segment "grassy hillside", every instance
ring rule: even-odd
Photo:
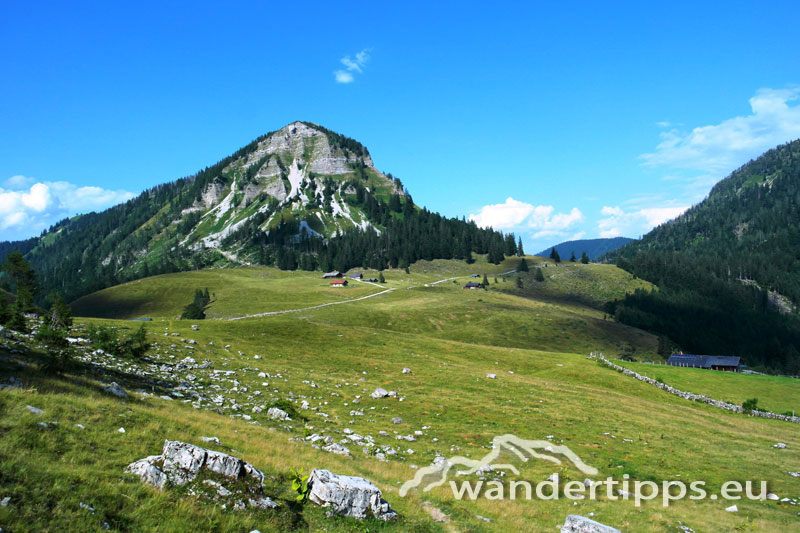
[[[639,373],[655,379],[660,377],[666,383],[681,390],[700,394],[739,405],[749,398],[758,398],[760,408],[779,413],[792,412],[800,412],[800,380],[785,377],[709,371],[701,369],[675,367],[626,362],[617,363]]]
[[[657,340],[651,335],[604,318],[604,313],[583,303],[600,306],[604,299],[623,296],[626,292],[647,284],[610,265],[549,265],[544,283],[533,282],[532,273],[508,273],[518,266],[518,259],[509,259],[499,265],[488,264],[483,256],[474,264],[440,260],[415,263],[407,274],[402,270],[385,270],[386,283],[377,285],[352,281],[347,288],[331,288],[318,272],[286,272],[264,267],[208,270],[157,276],[131,282],[91,294],[73,303],[75,315],[103,318],[178,318],[183,307],[190,301],[195,288],[207,288],[216,297],[208,312],[208,318],[232,318],[255,314],[300,309],[355,299],[393,289],[390,293],[352,305],[334,305],[300,312],[300,316],[348,327],[367,327],[481,344],[581,353],[597,350],[615,354],[624,343],[634,346],[639,354],[654,358]],[[480,281],[485,272],[490,280],[489,290],[469,291],[461,288],[468,281]],[[523,289],[516,289],[516,275],[523,277]],[[379,277],[376,271],[360,270],[367,277]]]
[[[417,263],[410,272],[386,271],[388,292],[365,300],[283,314],[236,320],[181,321],[173,318],[181,304],[169,288],[184,283],[189,292],[199,280],[220,280],[208,288],[217,295],[218,316],[235,313],[237,296],[245,309],[262,311],[309,307],[318,302],[384,290],[361,284],[327,296],[317,273],[283,273],[262,269],[219,270],[182,274],[189,279],[157,277],[103,291],[104,297],[75,305],[130,317],[126,302],[148,300],[153,321],[147,324],[152,346],[141,361],[98,353],[79,343],[78,364],[61,377],[46,374],[38,367],[48,356],[30,339],[0,339],[0,384],[15,376],[24,386],[0,391],[0,497],[11,497],[8,507],[0,507],[0,526],[9,531],[98,530],[106,523],[111,530],[230,531],[552,531],[569,514],[581,514],[626,531],[678,531],[683,524],[697,531],[788,531],[797,525],[797,507],[774,501],[738,501],[739,513],[725,512],[731,501],[679,501],[664,509],[657,500],[637,509],[631,501],[456,500],[447,486],[399,497],[398,488],[438,456],[483,457],[495,436],[506,434],[564,444],[600,472],[595,479],[629,476],[631,480],[704,480],[713,492],[726,480],[765,480],[779,497],[797,497],[797,480],[786,473],[800,471],[800,433],[793,423],[753,418],[682,400],[586,359],[588,349],[609,349],[628,341],[645,352],[653,337],[603,318],[601,311],[559,295],[554,281],[547,301],[517,287],[509,264],[489,267],[482,259],[474,265],[448,261]],[[152,490],[122,471],[129,462],[160,452],[164,439],[182,440],[235,454],[266,472],[268,494],[282,503],[280,510],[234,512],[184,494],[180,489]],[[403,518],[394,524],[329,517],[317,505],[295,505],[289,485],[292,467],[321,468],[372,479]],[[747,389],[768,404],[783,394],[788,399],[798,394],[793,381],[766,382],[753,376],[707,373],[703,392],[731,400]],[[570,465],[518,460],[519,478],[537,483],[557,471],[562,483],[587,477]],[[314,449],[304,438],[315,432],[347,445],[351,459]],[[139,325],[126,320],[80,318],[72,334],[84,338],[89,323],[131,331]],[[585,272],[615,280],[617,291],[626,279],[609,268],[546,267],[547,273]],[[460,289],[472,274],[485,272],[499,280],[485,292]],[[254,406],[290,405],[293,421],[275,422]],[[132,396],[122,401],[102,392],[101,385],[112,381],[122,384]],[[174,365],[188,356],[209,366],[187,370]],[[398,392],[398,398],[370,398],[377,386]],[[349,432],[373,438],[375,447],[355,443]],[[429,508],[445,513],[452,523],[434,522]],[[218,436],[221,445],[204,445],[199,436]],[[395,452],[382,460],[375,452],[391,447]],[[42,408],[46,413],[34,416],[25,405]],[[590,283],[574,291],[594,294]],[[787,443],[788,450],[773,449],[775,442]],[[675,375],[664,380],[681,387]]]
[[[653,502],[638,511],[631,502],[505,501],[455,501],[447,487],[400,498],[396,489],[422,466],[430,463],[437,454],[481,457],[494,436],[510,432],[533,440],[550,434],[600,470],[600,476],[629,474],[634,480],[705,479],[712,487],[728,479],[767,479],[777,495],[795,496],[796,481],[784,473],[800,469],[798,454],[772,448],[776,441],[786,442],[791,450],[800,446],[797,428],[791,424],[745,417],[678,399],[591,362],[582,355],[482,346],[363,328],[344,328],[289,315],[232,322],[207,321],[193,332],[187,322],[175,321],[169,331],[197,341],[195,349],[171,336],[154,335],[150,357],[161,365],[189,355],[213,363],[207,371],[191,371],[205,388],[227,381],[213,378],[215,370],[233,371],[237,386],[221,392],[239,406],[176,398],[172,401],[136,394],[129,401],[118,400],[99,392],[99,383],[90,377],[107,367],[128,390],[151,387],[133,368],[154,369],[151,365],[103,357],[90,366],[58,379],[43,378],[35,369],[36,352],[24,357],[26,370],[15,364],[17,356],[5,355],[0,372],[22,379],[26,387],[0,394],[2,493],[12,498],[9,508],[0,509],[0,523],[12,531],[49,529],[96,530],[105,521],[115,530],[164,528],[176,531],[307,530],[352,531],[441,531],[445,528],[429,519],[421,503],[425,501],[449,515],[459,531],[547,530],[562,522],[567,513],[594,514],[597,519],[629,531],[674,530],[681,522],[698,531],[749,528],[761,531],[789,530],[797,521],[793,507],[772,502],[739,502],[740,514],[725,513],[723,502],[679,502],[666,509]],[[223,451],[232,450],[268,473],[268,491],[285,505],[278,511],[233,513],[170,490],[160,494],[121,472],[128,462],[158,452],[165,438],[197,442],[201,435],[218,436]],[[312,503],[300,509],[289,504],[288,467],[327,468],[337,472],[364,476],[377,483],[404,520],[390,525],[328,518]],[[314,431],[342,439],[345,427],[400,451],[386,464],[352,444],[353,460],[323,453],[296,439]],[[304,419],[285,425],[251,413],[250,405],[290,400]],[[533,462],[521,467],[523,478],[539,482],[556,470],[565,481],[585,477],[572,467]],[[378,385],[398,391],[404,401],[367,397]],[[415,442],[398,441],[395,436],[421,431]],[[24,405],[45,409],[45,415],[31,415]],[[93,514],[80,508],[82,501],[98,510]],[[319,411],[299,409],[302,399]],[[268,387],[256,373],[269,372]],[[130,323],[102,321],[107,324],[130,328]],[[171,373],[172,385],[185,377]],[[497,373],[497,380],[486,379],[486,372]],[[392,424],[394,416],[402,416],[403,424]],[[36,425],[41,420],[51,425],[47,430]],[[408,365],[413,374],[400,373]]]

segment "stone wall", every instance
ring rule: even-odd
[[[600,353],[592,353],[589,357],[589,359],[597,360],[609,367],[626,375],[647,383],[663,390],[669,393],[683,398],[689,400],[708,404],[718,408],[739,413],[743,413],[743,407],[714,399],[705,396],[679,390],[664,383],[659,382],[654,379],[644,376],[614,363],[608,360]],[[781,420],[787,421],[800,424],[800,417],[783,415],[766,411],[752,411],[748,413],[751,416]]]

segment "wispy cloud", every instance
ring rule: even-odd
[[[602,217],[598,223],[598,233],[601,238],[607,238],[621,236],[636,236],[641,235],[655,227],[682,214],[690,206],[666,206],[624,210],[618,206],[604,206],[601,210]]]
[[[718,175],[730,172],[750,159],[777,145],[800,137],[800,105],[789,105],[800,99],[800,88],[790,89],[777,89],[761,88],[749,101],[752,114],[730,118],[718,124],[696,127],[689,132],[682,132],[674,128],[661,134],[661,140],[654,152],[641,155],[645,165],[689,170]]]
[[[552,205],[535,205],[519,201],[510,197],[503,203],[483,206],[477,214],[470,214],[469,219],[482,227],[490,227],[500,230],[514,230],[518,232],[529,232],[531,237],[535,239],[567,235],[570,228],[584,220],[584,216],[578,208],[574,208],[568,213],[557,213]]]
[[[355,81],[355,75],[363,73],[364,69],[370,58],[368,50],[364,49],[355,54],[353,57],[347,56],[340,59],[340,63],[345,67],[334,71],[334,78],[337,83],[349,84]]]
[[[29,177],[18,175],[7,179],[0,188],[0,238],[11,239],[29,237],[37,234],[62,218],[73,215],[106,208],[134,197],[133,193],[122,190],[111,190],[89,186],[80,186],[64,181],[40,181]]]

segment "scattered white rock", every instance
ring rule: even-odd
[[[402,369],[402,373],[405,374],[409,374],[411,373],[411,369],[407,367],[406,367]]]
[[[561,526],[561,533],[620,533],[618,529],[600,523],[585,517],[577,515],[568,515],[563,526]]]
[[[492,373],[487,373],[486,376],[486,378],[491,379],[496,379],[496,374]]]
[[[7,508],[11,500],[11,497],[5,497],[1,500],[0,501],[0,507]]]
[[[389,396],[389,391],[386,390],[382,388],[376,388],[374,392],[370,394],[371,397],[375,399],[383,398]]]
[[[288,413],[276,407],[272,407],[268,409],[267,414],[268,417],[275,420],[289,421],[291,419]]]
[[[203,436],[199,437],[201,441],[209,443],[220,444],[220,440],[216,437],[210,437]]]
[[[787,445],[784,443],[777,443],[772,447],[779,449],[783,449],[787,448]]]
[[[87,510],[93,513],[96,511],[91,505],[86,504],[82,502],[80,502],[79,505],[80,508]]]
[[[39,415],[44,414],[43,410],[36,407],[30,405],[26,405],[26,407],[31,413],[35,415]]]
[[[122,433],[126,433],[126,430],[122,427],[120,427],[117,431],[117,432]]]
[[[346,456],[352,455],[349,449],[337,443],[332,443],[322,447],[323,450],[334,454]]]
[[[105,393],[106,392],[120,398],[127,398],[128,396],[127,392],[116,382],[112,382],[111,384],[103,389]]]
[[[735,505],[733,505],[726,508],[725,511],[730,512],[738,512],[738,507]]]

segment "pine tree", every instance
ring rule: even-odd
[[[542,269],[537,267],[535,272],[534,279],[538,282],[543,282],[544,280]]]
[[[529,271],[529,267],[527,262],[525,258],[523,256],[520,260],[517,270],[519,272],[527,272]]]
[[[560,263],[561,260],[558,251],[553,247],[550,254],[550,259],[553,259],[556,263]]]
[[[384,283],[386,282],[385,278],[383,274],[383,272],[379,272],[379,277],[378,279],[379,283]]]
[[[516,287],[519,288],[523,288],[523,283],[521,277],[518,276],[516,279]]]
[[[484,273],[483,280],[482,284],[484,288],[488,287],[489,285],[489,281],[486,273]]]
[[[522,245],[521,237],[519,237],[517,247],[517,255],[521,257],[522,256],[524,256],[523,243]]]
[[[582,254],[581,259],[581,263],[583,264],[587,264],[590,262],[589,257],[585,251],[583,251]]]
[[[16,300],[23,312],[29,310],[33,307],[33,300],[38,291],[38,278],[35,271],[31,267],[30,263],[23,258],[22,254],[18,251],[13,251],[6,257],[6,261],[2,266],[2,271],[10,277],[13,283],[16,293],[17,298]]]
[[[576,257],[574,251],[572,251],[571,254],[570,258],[570,262],[576,262]]]

